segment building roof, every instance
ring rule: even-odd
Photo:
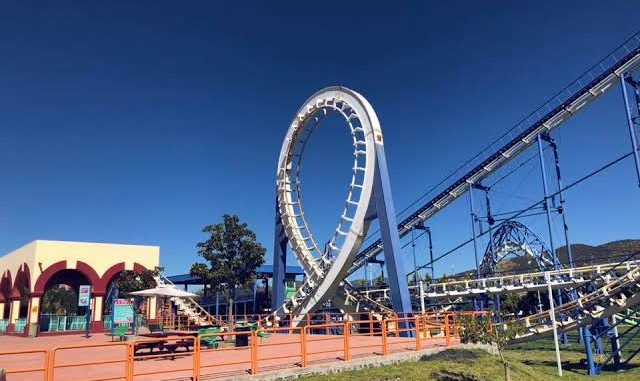
[[[181,285],[186,284],[191,284],[198,285],[203,283],[199,277],[188,274],[178,274],[180,275],[169,276],[167,277],[172,283]],[[297,266],[286,266],[285,273],[285,277],[294,277],[300,275],[304,275],[304,272],[301,267]],[[273,277],[273,265],[263,265],[257,268],[257,272],[259,276]]]

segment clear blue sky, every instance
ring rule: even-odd
[[[616,6],[596,1],[536,2],[442,2],[438,4],[330,1],[307,3],[242,2],[243,6],[209,2],[59,2],[38,5],[1,1],[0,12],[0,253],[6,253],[36,238],[160,245],[162,263],[170,274],[187,271],[196,258],[194,246],[203,237],[199,230],[206,224],[217,222],[223,213],[236,213],[251,226],[271,255],[273,236],[275,169],[282,139],[292,116],[308,95],[328,85],[344,85],[359,91],[371,101],[382,122],[397,211],[401,209],[636,31],[638,24],[630,15],[635,2],[618,2]],[[594,244],[625,238],[639,238],[637,221],[640,199],[629,161],[567,196],[571,234],[575,241]],[[558,134],[567,182],[630,149],[618,88],[563,127]],[[332,229],[340,211],[350,167],[346,127],[336,125],[320,130],[311,145],[304,173],[306,208],[321,237]],[[466,202],[458,203],[433,220],[436,252],[442,252],[470,236]],[[496,197],[496,210],[507,210],[540,196],[538,167],[527,178],[524,174],[505,184],[503,197]],[[468,267],[473,261],[469,250],[439,263],[439,273]],[[544,219],[533,219],[530,224],[543,236]]]

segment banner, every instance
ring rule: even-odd
[[[89,285],[81,285],[79,288],[78,302],[78,306],[82,307],[86,307],[90,305],[91,295],[91,286]]]
[[[125,299],[117,299],[114,304],[114,324],[133,324],[134,314],[133,302],[129,300]]]

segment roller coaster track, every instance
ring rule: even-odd
[[[406,236],[416,224],[423,222],[437,213],[466,192],[474,184],[478,183],[524,151],[535,142],[535,138],[539,135],[553,130],[619,83],[621,76],[634,70],[640,63],[640,33],[633,36],[577,79],[511,129],[499,139],[451,175],[455,180],[443,190],[398,224],[398,230],[400,237]],[[347,276],[351,275],[365,264],[368,260],[373,258],[383,251],[382,242],[379,238],[360,252],[347,272]],[[483,158],[483,153],[490,153]]]
[[[587,284],[594,290],[586,293],[587,288],[582,286],[583,291],[578,291],[578,297],[554,308],[555,314],[560,317],[556,322],[556,328],[561,332],[565,332],[589,325],[600,319],[607,319],[640,304],[640,263],[633,261],[626,261],[613,266],[603,274],[599,274]],[[551,335],[553,331],[553,325],[550,318],[550,309],[518,320],[526,327],[526,332],[515,339],[514,342],[520,342]],[[548,274],[548,279],[553,279],[553,275]]]
[[[278,222],[283,230],[275,236],[285,236],[297,260],[305,272],[305,281],[292,297],[274,312],[274,316],[293,315],[293,325],[302,323],[302,316],[329,299],[346,307],[361,304],[352,302],[355,298],[373,309],[382,309],[375,301],[349,288],[346,278],[384,250],[381,238],[360,251],[372,220],[378,215],[379,199],[373,197],[374,182],[379,186],[381,166],[386,170],[381,129],[375,112],[366,99],[356,92],[342,87],[333,87],[321,90],[308,99],[293,119],[283,142],[276,173]],[[636,68],[640,63],[640,35],[636,34],[576,80],[450,176],[454,181],[397,225],[399,237],[407,235],[416,224],[423,222],[447,206],[476,184],[493,173],[528,148],[540,134],[550,132],[615,86],[625,74]],[[332,113],[342,116],[349,127],[354,147],[353,173],[344,208],[332,237],[324,249],[320,248],[311,232],[302,207],[301,176],[302,159],[308,141],[322,120]],[[637,274],[637,268],[629,272]]]
[[[634,262],[621,263],[615,263],[592,266],[587,266],[551,271],[511,275],[478,279],[438,283],[426,285],[424,296],[431,299],[446,299],[454,297],[470,297],[486,294],[500,294],[517,292],[546,291],[549,283],[546,277],[551,276],[551,289],[573,289],[591,282],[595,279],[599,282],[605,283],[611,279],[610,274],[602,278],[597,277],[613,269],[622,269],[629,271],[639,266]]]

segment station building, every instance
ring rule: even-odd
[[[90,285],[92,292],[92,313],[90,326],[91,332],[102,332],[104,328],[103,318],[105,297],[113,280],[122,272],[126,270],[141,271],[159,266],[159,246],[151,246],[98,243],[36,240],[0,258],[0,333],[19,335],[26,335],[33,331],[33,327],[40,327],[39,322],[46,317],[42,315],[42,300],[46,292],[62,285],[68,289],[73,289],[77,296],[80,285]],[[147,307],[147,317],[155,320],[155,300],[152,299]],[[59,334],[67,331],[74,332],[73,322],[64,329],[42,334]],[[70,316],[83,324],[83,316]]]

